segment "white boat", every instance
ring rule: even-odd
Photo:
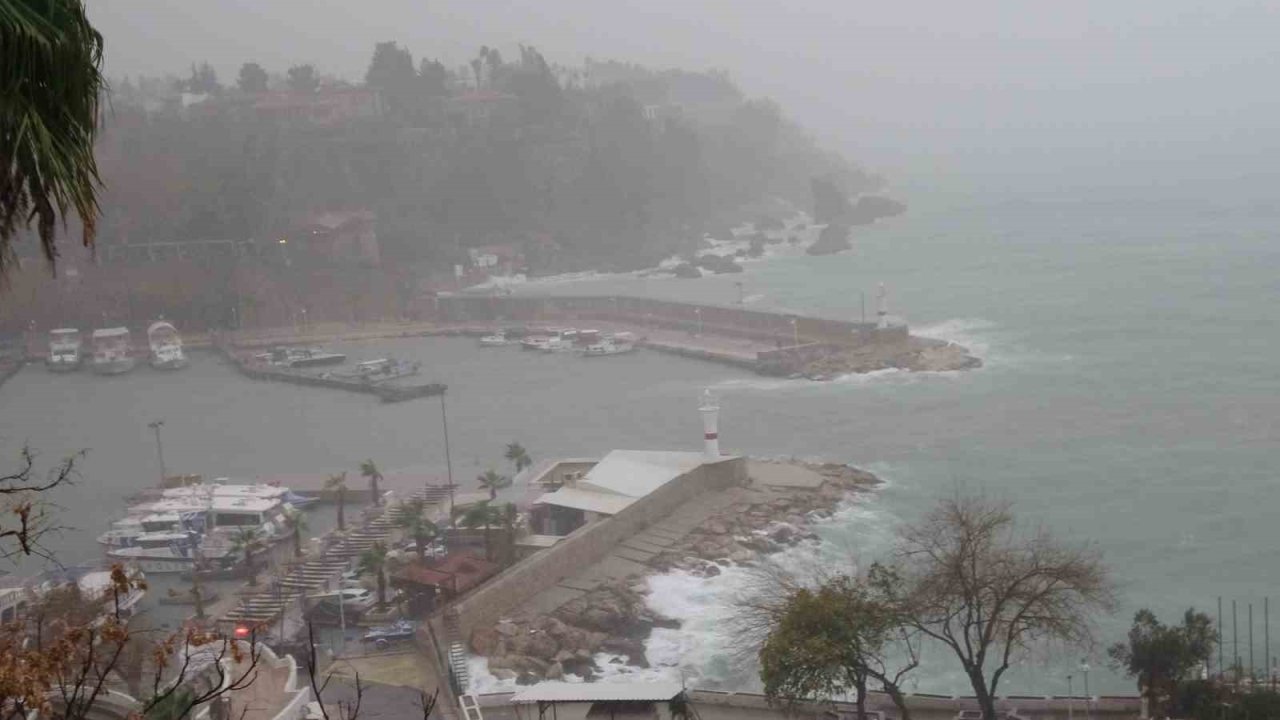
[[[141,547],[166,547],[179,537],[191,535],[204,538],[205,545],[212,541],[226,544],[235,531],[244,526],[257,527],[259,538],[267,545],[284,539],[288,533],[284,515],[295,496],[288,488],[269,485],[236,485],[215,483],[163,489],[160,499],[131,506],[126,517],[113,523],[111,528],[98,537],[98,542],[106,546],[109,555],[118,550]],[[131,557],[138,553],[128,553],[123,557]]]
[[[630,333],[616,333],[586,347],[582,354],[586,357],[590,357],[623,354],[635,350],[635,337]]]
[[[100,374],[119,374],[131,371],[135,365],[135,360],[131,354],[130,331],[124,327],[97,329],[92,333],[92,344],[93,354],[91,363],[93,371]]]
[[[577,342],[578,331],[573,329],[559,330],[549,337],[539,349],[545,352],[569,352],[573,350]]]
[[[188,362],[183,349],[181,337],[172,324],[162,320],[154,323],[148,328],[147,333],[150,350],[150,363],[153,368],[160,369],[180,369],[186,367]]]
[[[58,328],[50,331],[49,344],[49,351],[46,362],[48,369],[55,372],[66,372],[78,369],[82,362],[82,342],[79,330],[72,328]]]
[[[125,568],[131,580],[137,581],[123,597],[115,597],[116,587],[111,569],[99,566],[82,566],[78,567],[65,567],[44,572],[34,578],[12,579],[0,589],[0,622],[7,624],[21,619],[24,614],[51,592],[75,583],[78,587],[81,597],[88,603],[106,600],[103,620],[109,614],[119,613],[120,617],[129,617],[146,594],[145,578],[138,568],[131,566]]]
[[[479,342],[482,347],[496,347],[509,345],[514,343],[514,340],[507,335],[505,331],[500,330],[492,334],[480,338]]]
[[[341,364],[348,358],[345,354],[329,352],[319,348],[275,348],[265,353],[261,353],[254,356],[255,360],[282,367],[299,368]]]
[[[421,365],[417,362],[400,361],[393,359],[385,358],[361,362],[356,365],[353,373],[346,373],[345,375],[354,379],[372,383],[415,375],[419,373]]]
[[[226,543],[210,543],[196,533],[184,534],[176,533],[167,537],[157,534],[136,545],[111,550],[106,554],[112,559],[127,562],[146,573],[161,574],[191,572],[197,560],[217,564],[231,553],[231,546]]]

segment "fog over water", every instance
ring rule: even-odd
[[[454,472],[464,482],[501,461],[503,445],[518,440],[537,458],[599,455],[613,448],[697,449],[701,440],[696,394],[708,386],[720,393],[725,450],[849,462],[881,474],[890,483],[875,498],[823,529],[827,550],[849,544],[872,556],[893,525],[958,487],[1007,494],[1027,517],[1066,538],[1096,541],[1123,584],[1121,610],[1101,626],[1107,643],[1122,637],[1134,610],[1147,605],[1166,617],[1192,606],[1211,611],[1218,596],[1260,603],[1276,573],[1275,473],[1280,425],[1280,328],[1272,317],[1280,284],[1280,209],[1274,197],[1280,159],[1280,100],[1270,89],[1280,68],[1280,12],[1273,4],[1244,2],[888,4],[751,2],[475,2],[394,0],[365,7],[325,0],[306,4],[237,1],[212,3],[99,2],[89,9],[107,36],[109,74],[157,73],[208,60],[226,80],[250,58],[274,69],[315,60],[321,71],[360,79],[375,41],[396,40],[451,66],[464,63],[480,44],[535,43],[554,61],[577,62],[585,55],[661,65],[728,68],[749,95],[769,95],[829,145],[886,177],[889,192],[909,205],[908,214],[855,230],[852,253],[748,263],[745,275],[691,281],[624,276],[522,287],[529,293],[633,294],[731,304],[741,280],[750,306],[853,318],[862,292],[886,283],[892,309],[921,334],[956,340],[984,358],[984,369],[958,374],[881,373],[824,383],[767,379],[726,367],[643,352],[600,361],[478,348],[472,339],[412,339],[331,345],[362,359],[388,356],[422,361],[426,376],[447,383]],[[53,376],[33,365],[0,388],[0,438],[10,449],[25,440],[49,457],[89,447],[83,482],[58,496],[72,529],[54,543],[72,560],[97,556],[91,539],[123,510],[122,496],[153,484],[157,471],[149,420],[163,418],[169,470],[233,477],[354,470],[365,457],[392,471],[444,472],[438,403],[431,399],[384,406],[368,396],[249,382],[211,355],[198,354],[186,372]],[[661,577],[668,609],[703,618],[682,631],[662,631],[655,656],[693,665],[713,655],[729,575],[710,582]],[[1074,656],[1036,659],[1010,677],[1009,693],[1062,693]],[[1094,651],[1096,693],[1131,693],[1133,682],[1111,674]],[[748,685],[744,669],[704,663],[703,682]],[[920,691],[966,692],[964,678],[941,674],[919,680]]]

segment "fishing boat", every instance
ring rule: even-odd
[[[199,563],[218,564],[231,555],[232,545],[226,542],[208,543],[207,539],[195,533],[175,534],[169,537],[154,535],[136,545],[111,550],[107,552],[109,558],[131,564],[146,573],[160,574],[192,572]]]
[[[46,359],[46,365],[49,370],[56,372],[66,372],[78,369],[82,362],[82,342],[79,330],[72,328],[59,328],[50,331],[48,355]]]
[[[584,357],[592,357],[614,355],[629,353],[635,349],[635,339],[632,334],[623,332],[608,336],[586,347],[583,352]]]
[[[166,321],[161,320],[154,323],[148,328],[147,333],[150,350],[150,363],[153,368],[166,370],[184,368],[189,363],[183,349],[181,337],[174,326]]]
[[[124,327],[96,329],[91,336],[93,354],[91,362],[92,368],[97,374],[119,374],[131,371],[135,365],[135,360],[131,355],[130,331]]]

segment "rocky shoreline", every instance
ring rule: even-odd
[[[760,367],[758,371],[768,375],[826,381],[848,374],[862,374],[891,369],[915,372],[943,372],[976,369],[982,367],[982,360],[970,354],[967,348],[947,341],[911,336],[904,341],[887,344],[871,343],[856,347],[828,346],[809,350],[805,353],[773,360],[769,365]]]
[[[653,628],[679,628],[679,622],[656,614],[647,607],[647,575],[680,570],[704,577],[719,575],[725,564],[745,565],[795,545],[817,539],[809,527],[816,521],[828,518],[849,495],[870,490],[882,482],[872,474],[846,465],[792,462],[822,476],[824,482],[816,487],[755,487],[758,497],[725,505],[709,515],[704,522],[665,551],[648,560],[649,571],[604,584],[543,616],[505,620],[493,627],[476,630],[471,637],[472,651],[487,658],[489,671],[495,678],[529,684],[574,675],[589,681],[601,672],[595,657],[601,653],[616,655],[618,661],[634,667],[648,667],[644,646]]]

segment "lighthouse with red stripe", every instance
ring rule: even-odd
[[[721,460],[718,437],[718,419],[719,407],[711,392],[708,388],[703,394],[700,409],[703,418],[704,432],[704,459],[709,462]]]

